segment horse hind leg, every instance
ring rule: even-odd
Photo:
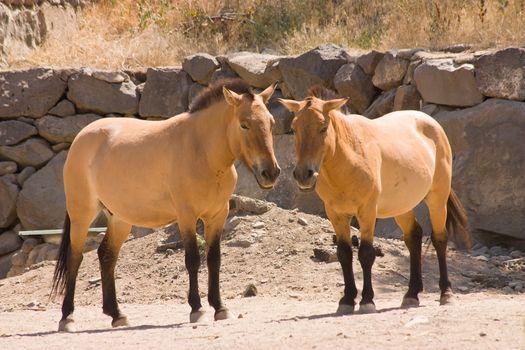
[[[430,192],[425,199],[429,210],[432,228],[432,233],[431,240],[436,251],[438,260],[440,277],[439,282],[439,286],[441,291],[440,304],[444,305],[452,302],[453,295],[450,281],[448,276],[448,272],[446,256],[447,248],[447,234],[446,229],[447,207],[448,194],[442,194],[438,192]]]
[[[421,265],[422,230],[412,210],[406,213],[395,217],[395,221],[403,232],[404,241],[410,253],[410,271],[409,288],[406,294],[404,295],[401,307],[406,308],[415,307],[419,306],[419,300],[418,295],[423,289]]]
[[[115,280],[115,275],[114,273],[119,253],[122,245],[128,236],[132,225],[121,220],[117,217],[110,214],[108,217],[108,230],[97,251],[99,259],[103,294],[103,313],[112,317],[112,327],[127,326],[128,322],[126,316],[120,311],[116,297]]]
[[[58,331],[70,332],[75,331],[73,315],[74,309],[74,297],[77,277],[79,268],[83,259],[83,251],[86,238],[90,223],[95,214],[91,215],[87,215],[79,219],[74,217],[70,219],[69,214],[66,215],[62,240],[59,250],[59,254],[53,282],[53,292],[59,291],[64,287],[65,293],[62,306],[62,317],[59,323]]]

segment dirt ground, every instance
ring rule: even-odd
[[[343,291],[343,279],[339,262],[327,263],[313,258],[313,248],[333,250],[332,241],[333,232],[328,221],[319,217],[275,208],[264,214],[241,216],[239,224],[224,237],[222,244],[221,286],[223,298],[234,318],[214,323],[212,309],[206,305],[208,321],[197,324],[189,324],[189,307],[186,302],[188,283],[182,251],[157,252],[157,246],[167,238],[166,232],[159,231],[142,238],[130,238],[123,247],[117,268],[117,291],[122,310],[128,315],[131,327],[114,329],[110,327],[110,318],[101,313],[101,291],[96,251],[85,254],[77,285],[75,319],[77,334],[56,333],[62,299],[48,300],[54,263],[44,262],[22,275],[0,281],[0,349],[21,349],[62,348],[89,349],[122,348],[159,349],[227,348],[272,349],[277,348],[310,349],[336,346],[345,348],[398,349],[525,349],[525,295],[506,287],[510,281],[523,282],[525,278],[523,267],[510,269],[505,265],[476,259],[464,253],[449,249],[449,269],[456,298],[454,305],[439,306],[438,272],[435,254],[431,246],[423,258],[423,277],[425,290],[420,296],[420,308],[405,310],[398,307],[407,288],[409,272],[408,252],[403,242],[395,239],[375,239],[385,256],[376,258],[373,275],[378,314],[335,316],[334,312]],[[199,277],[201,293],[205,305],[207,286],[207,269],[203,263]],[[250,283],[258,289],[255,297],[243,298],[243,292]],[[362,284],[361,270],[354,253],[354,265],[358,287]],[[307,225],[298,223],[299,218],[306,219]]]

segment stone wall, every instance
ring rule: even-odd
[[[294,165],[293,137],[290,133],[291,114],[276,101],[278,97],[302,99],[312,84],[322,84],[349,98],[349,108],[372,119],[394,110],[407,109],[421,109],[434,117],[445,127],[454,151],[454,186],[467,210],[472,227],[479,232],[487,232],[525,239],[525,82],[525,49],[513,48],[497,51],[475,52],[429,52],[417,49],[382,52],[355,53],[334,45],[323,45],[294,58],[242,52],[226,56],[215,57],[205,54],[196,54],[186,58],[181,67],[153,68],[141,70],[112,72],[89,69],[61,69],[41,68],[0,72],[0,241],[0,264],[24,243],[16,234],[21,229],[44,229],[61,227],[65,210],[62,182],[62,169],[69,145],[84,126],[97,119],[112,116],[157,120],[170,117],[186,110],[197,93],[211,82],[224,77],[240,77],[259,90],[276,81],[281,81],[279,89],[268,105],[276,120],[274,135],[276,154],[283,171],[274,190],[261,191],[252,176],[241,164],[237,164],[239,175],[236,193],[273,201],[284,208],[295,208],[312,213],[323,213],[323,205],[315,194],[305,194],[298,191],[291,175]],[[380,231],[392,231],[395,227],[388,224],[378,226]],[[464,48],[455,47],[450,51],[460,51]]]

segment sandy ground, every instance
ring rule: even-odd
[[[402,241],[391,239],[376,239],[385,256],[377,258],[373,271],[373,277],[378,313],[338,317],[333,314],[343,291],[343,279],[339,263],[325,263],[313,258],[313,248],[333,249],[331,225],[322,218],[274,208],[265,214],[241,216],[240,224],[224,237],[222,245],[223,266],[221,272],[223,297],[234,318],[214,323],[212,310],[207,306],[209,320],[197,325],[188,323],[189,307],[186,303],[187,279],[182,251],[156,252],[157,246],[167,238],[167,233],[160,231],[142,238],[128,240],[123,248],[117,269],[117,292],[122,309],[128,315],[131,327],[110,329],[110,318],[102,314],[98,264],[95,252],[86,253],[80,272],[77,287],[75,315],[77,334],[56,333],[60,312],[60,298],[49,300],[49,290],[54,263],[45,262],[22,275],[0,281],[0,349],[71,349],[103,349],[110,348],[169,349],[216,348],[271,349],[280,348],[309,349],[336,346],[345,348],[400,349],[525,349],[525,294],[502,288],[510,281],[525,281],[525,274],[522,267],[512,269],[492,261],[480,261],[454,249],[449,250],[449,268],[453,285],[456,289],[456,303],[448,306],[438,306],[438,273],[435,253],[431,247],[423,257],[423,275],[425,290],[420,296],[421,307],[408,310],[398,309],[408,282],[408,253]],[[199,276],[204,305],[206,294],[207,268],[203,265]],[[245,298],[242,294],[248,284],[255,285],[258,292],[255,297]],[[354,263],[358,288],[362,285],[361,270],[354,255]],[[306,219],[306,227],[298,223],[299,217]]]

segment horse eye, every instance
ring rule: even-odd
[[[246,124],[242,124],[240,125],[242,129],[248,130],[249,129],[247,125]]]
[[[321,134],[326,133],[327,129],[327,127],[323,127],[320,131]]]

